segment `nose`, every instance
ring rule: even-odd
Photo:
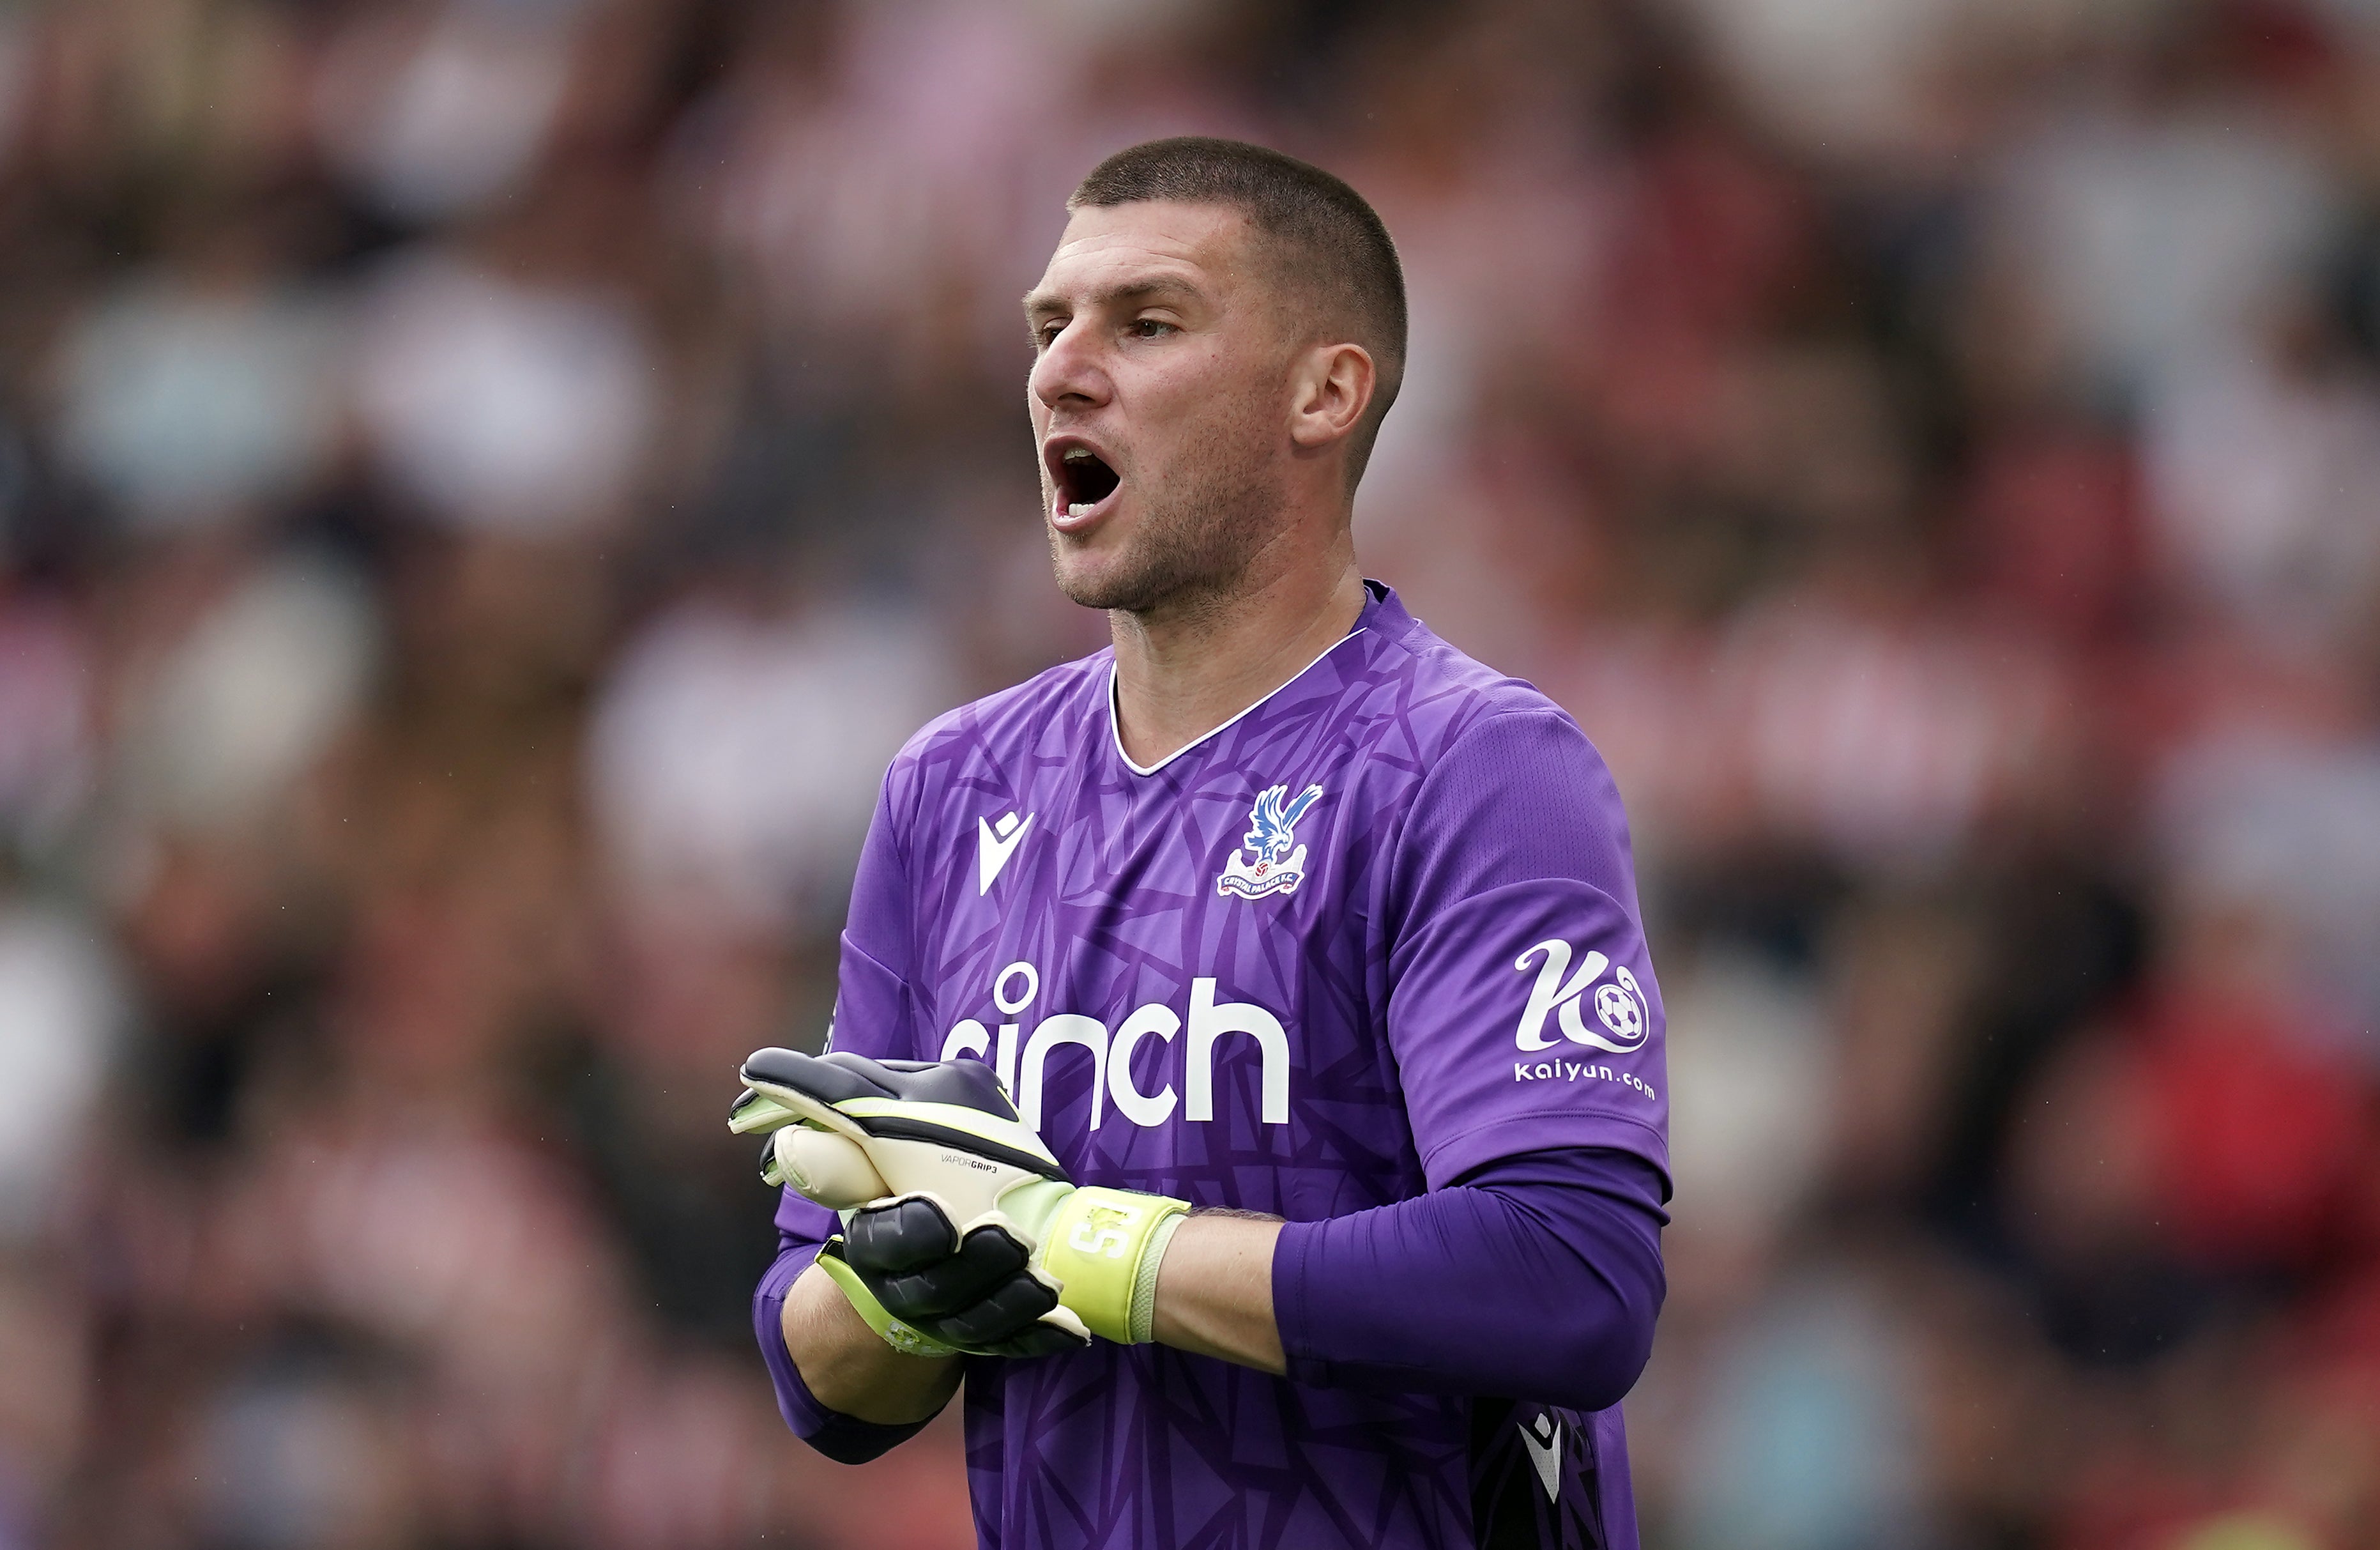
[[[1067,323],[1038,355],[1027,380],[1030,394],[1047,409],[1095,408],[1106,403],[1113,388],[1096,344],[1096,333],[1087,320],[1078,318]]]

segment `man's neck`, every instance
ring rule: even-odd
[[[1126,756],[1139,767],[1152,767],[1222,726],[1290,681],[1353,629],[1366,594],[1350,544],[1335,545],[1330,563],[1281,573],[1245,592],[1167,617],[1111,613],[1116,664],[1118,735]]]

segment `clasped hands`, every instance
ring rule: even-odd
[[[841,1214],[842,1229],[820,1248],[818,1262],[877,1335],[907,1354],[1036,1357],[1085,1348],[1094,1336],[1134,1344],[1152,1339],[1158,1266],[1189,1204],[1163,1195],[1075,1184],[1034,1129],[1025,1124],[991,1068],[976,1060],[878,1061],[843,1052],[818,1056],[768,1047],[745,1061],[731,1130],[765,1136],[761,1176]]]

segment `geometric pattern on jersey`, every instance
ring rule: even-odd
[[[913,738],[889,771],[855,886],[832,1039],[835,1047],[879,1058],[977,1057],[1004,1069],[1020,1106],[1075,1179],[1310,1221],[1409,1199],[1499,1157],[1566,1146],[1618,1147],[1668,1170],[1664,1029],[1658,987],[1644,945],[1623,814],[1608,772],[1573,722],[1530,686],[1483,667],[1434,636],[1375,582],[1355,631],[1272,696],[1151,771],[1131,766],[1113,734],[1111,652],[1102,652],[943,716]],[[1104,1546],[1464,1546],[1520,1521],[1513,1460],[1545,1506],[1540,1544],[1624,1550],[1635,1542],[1618,1414],[1567,1417],[1550,1497],[1501,1401],[1316,1388],[1165,1348],[1099,1343],[1084,1351],[1029,1361],[969,1359],[965,1400],[968,1463],[981,1543],[1018,1550]],[[1256,878],[1251,819],[1272,788],[1305,857],[1298,885],[1255,898],[1218,887],[1228,868]],[[789,1194],[778,1220],[796,1247],[834,1230],[832,1214]]]

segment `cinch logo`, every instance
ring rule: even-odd
[[[946,1035],[940,1058],[991,1055],[997,1075],[1014,1098],[1025,1124],[1039,1129],[1045,1068],[1053,1052],[1066,1047],[1087,1051],[1093,1068],[1090,1129],[1099,1128],[1106,1101],[1134,1125],[1148,1129],[1168,1122],[1179,1107],[1184,1119],[1204,1122],[1213,1118],[1213,1051],[1226,1034],[1255,1037],[1261,1052],[1260,1120],[1267,1125],[1288,1121],[1289,1053],[1286,1031],[1274,1014],[1252,1003],[1216,1003],[1214,978],[1196,978],[1192,983],[1187,1020],[1163,1003],[1148,1003],[1131,1011],[1113,1031],[1095,1018],[1068,1012],[1045,1017],[1025,1036],[1021,1021],[1002,1021],[995,1031],[973,1018],[960,1021]],[[1181,1093],[1169,1081],[1154,1092],[1142,1092],[1134,1083],[1130,1060],[1140,1041],[1153,1035],[1172,1045],[1186,1028]],[[1039,989],[1038,970],[1020,960],[1004,967],[992,981],[993,1001],[1012,1019],[1032,1004]]]
[[[1516,970],[1527,972],[1534,958],[1544,958],[1516,1031],[1516,1047],[1528,1052],[1555,1047],[1556,1041],[1545,1035],[1544,1025],[1548,1013],[1557,1016],[1563,1038],[1572,1043],[1622,1054],[1632,1053],[1643,1045],[1649,1029],[1649,1005],[1636,979],[1625,965],[1614,966],[1602,951],[1588,951],[1575,973],[1564,980],[1574,953],[1570,944],[1553,938],[1528,948],[1515,962]],[[1609,968],[1613,969],[1615,982],[1597,988],[1593,1000],[1601,1031],[1586,1027],[1580,1011],[1586,991]]]

